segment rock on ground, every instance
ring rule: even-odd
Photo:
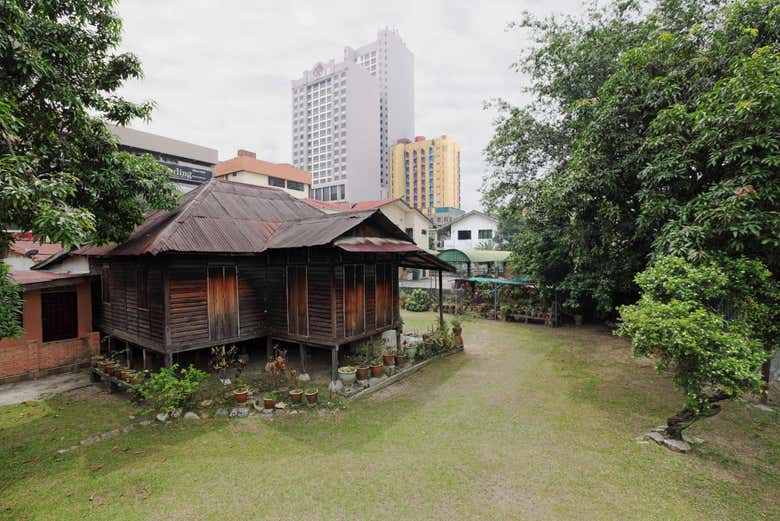
[[[690,452],[691,448],[690,444],[685,441],[672,439],[670,438],[665,438],[663,441],[663,445],[672,450],[678,452],[685,453]]]
[[[161,422],[165,422],[169,419],[169,415],[166,413],[160,413],[156,415],[156,417],[157,421]]]
[[[186,420],[200,420],[200,416],[197,414],[193,412],[189,411],[184,414],[183,419]]]

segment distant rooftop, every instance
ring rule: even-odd
[[[216,165],[214,175],[218,177],[243,171],[253,173],[260,174],[306,184],[311,186],[311,173],[297,168],[288,163],[274,163],[257,159],[255,153],[247,150],[239,150],[236,157],[225,161],[220,162]]]

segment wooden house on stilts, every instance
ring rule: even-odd
[[[178,353],[256,339],[265,339],[268,355],[275,339],[299,344],[302,354],[307,346],[331,350],[332,376],[335,380],[339,347],[399,327],[398,267],[453,271],[451,266],[416,246],[406,235],[378,210],[326,214],[277,189],[215,179],[184,196],[177,210],[153,212],[126,242],[102,248],[87,247],[75,253],[89,256],[90,270],[100,278],[94,289],[98,327],[105,335],[125,341],[133,349],[140,349],[145,361],[149,350],[162,355],[164,365],[170,365]]]

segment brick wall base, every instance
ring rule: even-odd
[[[45,376],[75,370],[89,364],[91,357],[99,353],[100,343],[100,336],[98,332],[92,332],[86,336],[73,339],[43,343],[36,341],[31,341],[25,344],[0,347],[0,383],[6,383]]]

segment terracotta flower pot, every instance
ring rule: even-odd
[[[383,364],[379,364],[377,365],[371,365],[371,372],[373,377],[377,378],[381,377],[384,373],[384,366]]]
[[[134,385],[140,385],[144,383],[145,377],[144,373],[140,373],[138,372],[132,375],[130,383]]]
[[[452,331],[454,335],[461,335],[462,331],[462,327],[460,326],[453,326]]]
[[[244,403],[247,401],[248,395],[248,390],[246,389],[242,389],[238,390],[235,390],[234,393],[235,398],[238,403]]]
[[[272,409],[274,408],[276,403],[274,399],[266,397],[267,398],[263,398],[263,403],[264,409]]]
[[[396,365],[400,367],[406,365],[409,361],[409,357],[406,355],[397,354],[395,358]]]
[[[365,380],[369,379],[369,376],[370,370],[368,366],[359,366],[356,371],[357,379],[358,380]]]
[[[295,404],[300,404],[302,401],[303,394],[303,390],[292,390],[288,393],[289,395],[292,403]]]
[[[129,383],[133,372],[130,368],[124,368],[119,371],[119,377],[122,381],[127,382]]]
[[[395,355],[393,354],[383,354],[383,359],[384,365],[389,366],[395,365]]]
[[[318,399],[318,391],[313,392],[315,393],[307,393],[305,394],[307,401],[308,405],[313,405],[317,403]]]

